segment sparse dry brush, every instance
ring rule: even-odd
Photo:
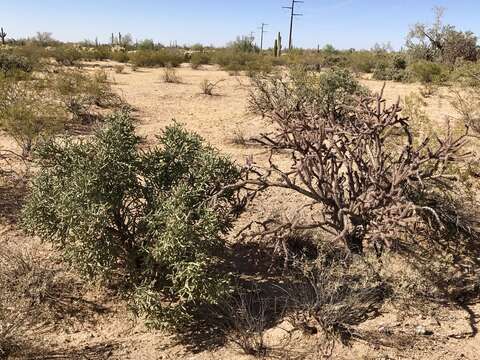
[[[217,86],[222,82],[225,80],[223,79],[219,80],[215,82],[212,82],[207,79],[204,79],[201,83],[200,87],[202,92],[202,94],[211,96],[214,95],[214,91]]]
[[[164,82],[169,83],[177,84],[181,83],[181,79],[177,72],[175,68],[170,65],[168,65],[163,71],[162,78]]]
[[[399,247],[403,239],[414,236],[421,224],[437,229],[444,227],[437,209],[424,203],[423,198],[436,189],[448,192],[455,183],[455,176],[449,171],[451,165],[463,161],[468,155],[463,147],[467,140],[466,134],[455,137],[450,133],[443,139],[424,139],[419,146],[414,146],[414,138],[407,118],[401,117],[399,103],[387,107],[381,94],[375,96],[358,94],[348,89],[354,81],[332,72],[318,78],[304,73],[285,79],[278,77],[263,77],[255,79],[255,88],[250,100],[251,110],[265,116],[276,125],[276,132],[263,136],[263,143],[274,152],[280,150],[289,152],[292,157],[292,165],[290,169],[283,170],[271,161],[269,167],[260,167],[251,161],[250,166],[255,176],[246,181],[261,188],[272,187],[287,188],[304,195],[312,202],[310,207],[314,215],[310,221],[298,219],[288,224],[279,224],[276,229],[265,229],[269,232],[277,231],[318,228],[344,244],[353,253],[363,253],[365,246],[373,246],[380,252],[385,247]],[[331,92],[321,88],[325,85]]]
[[[37,143],[41,140],[58,133],[64,130],[67,119],[66,113],[60,105],[51,95],[48,91],[43,91],[36,88],[34,83],[28,81],[18,82],[5,80],[0,82],[0,91],[3,95],[0,99],[0,126],[8,135],[12,137],[21,149],[23,156],[28,156]]]

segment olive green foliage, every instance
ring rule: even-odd
[[[117,52],[112,52],[111,57],[112,60],[122,63],[127,63],[129,60],[129,55],[124,51],[115,51]]]
[[[54,58],[59,64],[67,66],[71,66],[75,64],[82,59],[82,53],[76,48],[72,46],[60,46],[54,48],[48,52],[50,56]]]
[[[173,50],[162,49],[157,51],[138,51],[135,53],[130,54],[130,61],[135,65],[139,67],[164,67],[169,64],[174,67],[178,66],[185,61],[185,56],[181,52]]]
[[[23,81],[17,82],[8,80],[0,81],[0,93],[3,94],[0,98],[0,128],[4,130],[20,147],[24,156],[28,156],[39,140],[62,131],[67,120],[66,114],[60,104],[51,97],[49,93],[36,88],[34,83],[29,81]]]
[[[463,32],[456,29],[453,25],[443,23],[444,8],[438,7],[434,9],[435,13],[435,19],[434,23],[430,25],[419,23],[412,27],[407,37],[406,47],[408,52],[413,59],[420,60],[433,61],[451,65],[455,64],[456,61],[460,59],[471,61],[476,61],[478,57],[477,42],[477,37],[470,31]]]
[[[240,37],[236,37],[238,38],[234,41],[228,44],[228,48],[236,52],[252,53],[256,52],[257,53],[259,52],[259,48],[254,44],[254,38],[249,36],[242,36]]]
[[[210,63],[211,61],[211,56],[209,53],[203,52],[196,52],[191,55],[190,60],[191,67],[195,69],[199,68],[201,65],[205,65]]]
[[[424,84],[433,83],[442,83],[448,80],[448,68],[437,63],[426,61],[419,61],[412,64],[409,68],[411,75],[415,80],[419,81]]]
[[[5,52],[0,52],[0,71],[3,75],[3,77],[16,76],[20,73],[30,73],[33,69],[32,65],[27,57],[21,56]]]
[[[92,107],[95,106],[102,108],[116,107],[120,106],[122,102],[118,95],[113,92],[109,83],[105,72],[99,71],[91,75],[77,70],[64,70],[47,80],[47,87],[53,90],[57,97],[64,105],[68,112],[72,114],[74,119],[83,122],[88,122],[92,114]]]
[[[401,81],[405,81],[409,79],[409,73],[407,70],[407,62],[404,56],[397,54],[386,61],[377,63],[373,73],[373,78],[377,80],[386,80]]]
[[[248,52],[243,52],[233,51],[229,49],[219,50],[214,53],[212,61],[221,66],[223,70],[233,72],[248,71],[250,74],[260,72],[267,73],[272,71],[274,63],[274,57]]]
[[[112,283],[120,283],[131,297],[133,309],[153,326],[164,326],[189,317],[198,305],[215,302],[229,291],[228,276],[218,269],[223,246],[221,234],[229,230],[233,219],[234,190],[225,190],[225,186],[237,183],[240,173],[231,161],[220,155],[197,135],[188,132],[177,124],[168,127],[158,139],[158,146],[148,151],[138,149],[141,139],[135,135],[133,121],[127,113],[113,115],[104,127],[88,140],[78,141],[67,139],[49,142],[37,151],[37,161],[39,172],[32,185],[32,190],[23,212],[23,224],[26,230],[52,243],[63,252],[65,258],[83,274],[91,278],[107,279]]]
[[[137,48],[140,50],[154,50],[155,48],[155,44],[153,40],[149,39],[145,39],[138,44]]]
[[[323,114],[328,114],[341,106],[353,104],[355,100],[358,96],[368,94],[368,90],[360,84],[349,70],[337,68],[333,68],[319,74],[312,73],[307,71],[301,67],[294,67],[290,73],[292,85],[295,89],[295,94],[303,99],[307,99],[313,105]],[[292,103],[296,100],[292,99]]]

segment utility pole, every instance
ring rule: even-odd
[[[296,0],[292,0],[292,5],[289,7],[283,7],[283,8],[291,10],[290,28],[289,39],[289,49],[290,51],[293,47],[292,39],[293,27],[293,23],[294,17],[301,16],[303,16],[303,14],[295,13],[295,5],[298,3],[304,3],[304,1]]]
[[[263,50],[264,34],[268,31],[265,30],[265,26],[268,26],[268,24],[264,23],[262,23],[260,28],[258,29],[261,29],[261,38],[260,51],[264,51]]]

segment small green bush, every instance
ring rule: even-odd
[[[78,61],[82,59],[82,53],[77,49],[71,46],[59,46],[61,47],[56,47],[49,51],[50,56],[54,58],[59,64],[67,66],[72,66]]]
[[[426,61],[419,61],[412,64],[409,68],[409,70],[414,79],[424,84],[429,83],[443,83],[447,81],[448,77],[448,69],[441,65],[437,63]]]
[[[0,71],[2,72],[4,77],[11,76],[15,76],[19,73],[29,73],[33,70],[32,65],[28,58],[21,56],[13,54],[1,52],[0,55]]]
[[[192,68],[196,69],[202,65],[205,65],[210,63],[211,62],[211,58],[209,54],[204,52],[196,52],[191,55],[190,62]]]
[[[159,50],[157,51],[138,51],[134,53],[130,54],[130,61],[138,67],[164,67],[169,64],[174,67],[176,67],[183,63],[185,59],[184,55],[177,51],[169,50]]]
[[[63,130],[67,119],[66,115],[59,103],[50,97],[46,92],[37,90],[32,83],[28,81],[14,82],[16,81],[0,81],[0,91],[3,95],[0,99],[0,128],[10,135],[21,148],[23,156],[28,156],[32,150],[41,139],[55,134]]]
[[[153,326],[179,325],[180,319],[187,319],[200,305],[215,303],[229,292],[228,276],[218,269],[224,244],[220,235],[231,228],[236,192],[224,188],[239,181],[239,171],[231,161],[220,155],[197,135],[188,132],[178,125],[169,126],[159,138],[159,146],[146,151],[139,148],[140,138],[136,136],[132,120],[128,114],[115,114],[92,138],[80,142],[68,139],[46,143],[36,154],[39,172],[32,185],[32,190],[23,212],[23,224],[26,230],[51,242],[62,251],[67,261],[88,277],[106,279],[121,286],[131,298],[133,309]]]
[[[116,107],[120,106],[122,102],[118,95],[113,92],[108,82],[106,73],[102,71],[97,72],[92,75],[86,74],[77,70],[65,70],[48,80],[50,83],[46,85],[55,93],[57,97],[64,105],[68,112],[72,114],[74,119],[85,123],[91,116],[91,107],[96,106],[103,108]]]
[[[112,52],[111,57],[112,60],[122,63],[127,63],[129,60],[129,56],[126,52],[122,51],[118,51],[116,52]]]

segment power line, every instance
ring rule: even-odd
[[[290,26],[289,41],[289,50],[291,50],[293,46],[292,40],[293,28],[293,23],[294,17],[301,16],[303,16],[303,14],[295,13],[295,5],[298,3],[304,3],[304,1],[296,0],[292,0],[292,5],[288,7],[283,7],[283,8],[291,10]]]
[[[260,51],[264,50],[263,49],[264,35],[264,34],[269,31],[266,31],[264,27],[269,25],[265,23],[262,23],[260,28],[258,29],[261,29],[261,38]]]

